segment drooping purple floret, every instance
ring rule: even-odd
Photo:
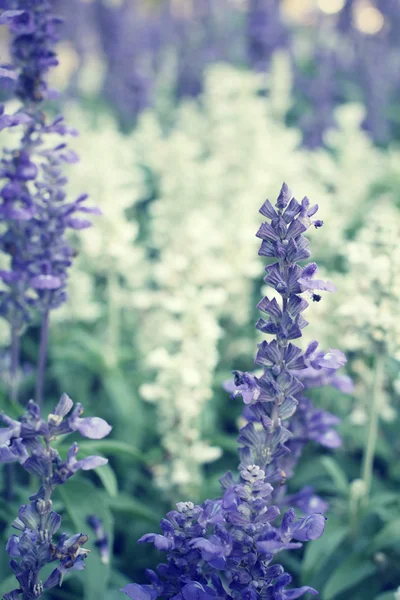
[[[104,564],[108,564],[110,559],[110,544],[109,539],[104,529],[102,520],[95,515],[90,515],[87,519],[88,524],[92,527],[95,533],[96,539],[95,544],[99,551],[102,563]]]
[[[256,374],[234,371],[234,382],[229,384],[233,397],[242,396],[248,423],[241,428],[238,440],[240,461],[237,477],[228,472],[220,480],[223,491],[222,497],[196,506],[191,503],[181,503],[161,521],[162,533],[145,534],[139,541],[153,544],[167,555],[166,561],[158,566],[157,572],[147,571],[148,585],[130,584],[121,590],[133,600],[208,598],[242,600],[287,600],[318,592],[307,586],[295,589],[286,589],[292,579],[279,564],[273,563],[276,555],[283,550],[296,550],[305,542],[319,538],[324,530],[326,504],[308,487],[290,498],[305,516],[298,518],[293,508],[286,510],[281,518],[281,507],[288,505],[281,492],[297,461],[305,440],[313,439],[327,446],[334,447],[339,439],[333,427],[337,422],[336,418],[309,405],[300,374],[309,370],[332,375],[345,363],[345,356],[339,350],[319,351],[317,342],[311,343],[305,352],[295,344],[307,322],[301,313],[309,306],[305,296],[315,289],[333,292],[333,285],[312,280],[317,270],[315,263],[302,267],[296,262],[307,260],[310,255],[309,244],[302,234],[312,225],[321,226],[321,221],[312,220],[318,209],[317,205],[312,206],[306,197],[299,203],[284,183],[274,207],[267,199],[260,211],[269,220],[260,227],[257,234],[262,240],[260,254],[273,260],[267,267],[265,280],[278,294],[279,299],[266,297],[257,305],[266,316],[257,322],[256,327],[274,338],[259,344],[255,363],[263,370]]]

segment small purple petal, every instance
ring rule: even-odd
[[[74,429],[78,431],[82,436],[92,439],[101,439],[108,435],[112,428],[104,419],[97,417],[93,417],[81,418],[77,417],[74,421],[73,424]]]
[[[302,586],[302,587],[290,590],[285,591],[285,593],[284,600],[295,600],[300,597],[307,593],[309,593],[313,595],[318,595],[318,593],[315,589],[308,586]]]
[[[39,275],[34,277],[30,280],[30,284],[32,288],[40,290],[50,290],[59,288],[63,284],[60,278],[56,276],[50,275]]]
[[[18,457],[13,453],[8,445],[4,444],[3,443],[0,447],[0,463],[9,463],[14,462],[18,460]]]
[[[70,397],[66,394],[64,392],[61,396],[59,401],[53,413],[53,414],[58,416],[60,417],[64,417],[69,413],[73,406],[73,402]]]
[[[16,80],[18,76],[17,72],[12,69],[13,68],[8,68],[0,67],[0,79],[2,78],[6,78],[14,80]]]
[[[325,526],[326,518],[321,514],[313,514],[301,519],[294,524],[291,528],[291,536],[295,539],[299,541],[306,541],[318,539],[323,533]]]
[[[317,359],[318,364],[320,367],[332,369],[338,369],[344,365],[347,361],[346,357],[343,352],[337,349],[329,349],[328,352],[324,353],[321,357]]]
[[[93,455],[77,461],[73,467],[73,471],[75,472],[80,469],[85,470],[90,470],[104,465],[108,463],[108,460],[102,457]]]
[[[47,578],[44,583],[43,586],[44,589],[49,589],[56,586],[60,583],[62,573],[61,572],[58,568],[55,568]]]
[[[342,441],[338,433],[335,430],[331,429],[322,434],[317,436],[315,440],[325,447],[332,449],[338,448],[342,445]]]
[[[19,543],[20,539],[19,536],[18,536],[14,534],[9,538],[6,546],[6,550],[10,557],[18,557],[20,556]]]
[[[89,228],[93,225],[92,224],[89,220],[84,219],[72,218],[72,217],[67,220],[67,225],[71,228],[76,230],[80,230],[84,229]]]
[[[328,281],[317,280],[307,279],[303,277],[298,279],[298,283],[305,289],[312,290],[316,290],[334,292],[336,291],[336,287],[332,283]]]

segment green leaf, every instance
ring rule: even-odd
[[[372,540],[369,549],[372,552],[374,552],[385,547],[391,546],[396,543],[399,544],[400,540],[400,519],[390,522],[386,525],[381,530]]]
[[[317,540],[311,542],[307,544],[302,564],[302,581],[304,585],[311,580],[313,574],[317,572],[321,572],[326,561],[330,559],[346,538],[348,533],[348,526],[342,525],[334,518],[329,518],[323,536]]]
[[[19,587],[19,585],[14,575],[12,574],[4,578],[0,583],[0,598],[3,598],[4,594],[13,590]]]
[[[345,473],[336,461],[332,457],[328,456],[323,456],[321,459],[321,463],[329,474],[335,485],[337,489],[341,491],[342,493],[347,494],[348,488],[349,486],[347,477]]]
[[[100,452],[106,455],[121,456],[126,456],[144,462],[145,458],[143,454],[133,446],[126,442],[114,440],[105,439],[103,440],[97,440],[85,441],[79,444],[80,449],[90,453],[95,452]]]
[[[109,565],[105,565],[101,561],[99,552],[94,546],[94,537],[87,522],[87,517],[93,513],[102,520],[104,529],[109,538],[110,548],[112,548],[113,540],[113,519],[107,503],[107,496],[89,481],[76,477],[59,488],[60,494],[64,502],[66,509],[76,531],[87,533],[89,537],[88,547],[92,546],[92,551],[86,560],[86,568],[80,578],[84,587],[84,600],[98,600],[103,598],[109,577],[110,571]]]
[[[106,457],[110,455],[118,457],[125,456],[143,462],[147,461],[142,453],[133,446],[126,442],[109,439],[102,439],[100,440],[86,440],[79,443],[79,450],[81,455],[88,456],[94,453],[100,453],[106,455]],[[70,446],[71,445],[64,442],[57,448],[61,452],[67,452]]]
[[[94,470],[96,474],[97,474],[103,485],[108,494],[112,497],[116,497],[118,494],[118,485],[117,478],[113,469],[108,463],[104,465],[99,467]]]
[[[224,450],[235,454],[237,453],[238,445],[236,438],[225,435],[215,435],[211,440],[213,445],[221,447]]]
[[[374,600],[394,600],[397,589],[395,589],[391,591],[385,592],[374,598]]]
[[[324,600],[330,600],[334,598],[345,591],[350,589],[362,581],[373,575],[376,571],[377,567],[366,559],[366,558],[359,555],[352,555],[345,560],[340,564],[339,568],[335,570],[324,587],[322,596]]]
[[[118,496],[109,498],[109,506],[113,511],[127,514],[146,519],[154,524],[159,524],[159,520],[152,510],[149,509],[147,504],[145,504],[126,494],[120,493]]]

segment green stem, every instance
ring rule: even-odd
[[[374,381],[371,406],[370,414],[369,427],[364,452],[362,474],[362,478],[365,485],[365,495],[367,498],[370,491],[373,476],[373,465],[378,434],[379,416],[379,410],[381,402],[381,397],[384,381],[384,375],[385,357],[383,353],[376,354],[374,374]]]
[[[10,380],[10,384],[11,388],[10,393],[12,403],[16,405],[18,398],[18,382],[19,370],[20,348],[20,337],[17,328],[13,325],[11,332],[12,339],[11,344],[11,359]]]
[[[108,352],[107,350],[108,363],[110,367],[114,368],[118,365],[119,357],[120,329],[120,311],[118,299],[118,275],[111,268],[108,277]]]
[[[42,408],[43,398],[43,392],[45,373],[47,353],[48,344],[49,326],[49,310],[46,310],[42,316],[42,320],[40,342],[39,355],[37,371],[36,388],[35,399],[37,404]]]

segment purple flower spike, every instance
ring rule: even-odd
[[[327,412],[315,409],[306,396],[308,382],[317,378],[332,385],[337,371],[347,360],[339,350],[319,351],[317,342],[312,342],[304,352],[297,342],[308,323],[302,315],[309,305],[302,294],[309,290],[333,291],[333,284],[313,279],[317,272],[317,264],[311,263],[303,268],[297,263],[310,257],[309,244],[303,233],[314,224],[318,229],[321,223],[310,219],[318,212],[318,205],[312,205],[306,197],[299,203],[284,183],[274,207],[266,200],[259,212],[269,221],[262,224],[256,235],[262,240],[259,254],[269,258],[264,281],[275,290],[270,298],[265,296],[258,305],[264,316],[255,324],[258,330],[273,337],[259,344],[255,362],[262,372],[256,375],[234,370],[234,380],[223,385],[235,397],[242,396],[245,407],[243,416],[248,422],[239,430],[239,465],[236,477],[230,472],[221,477],[222,497],[213,501],[207,500],[200,506],[190,503],[179,503],[160,523],[162,534],[149,533],[138,541],[152,543],[167,556],[155,571],[145,571],[149,585],[131,584],[122,589],[132,600],[153,600],[159,597],[167,597],[176,600],[291,600],[316,591],[308,585],[290,590],[291,577],[280,564],[270,564],[282,550],[297,550],[304,543],[318,538],[323,534],[326,518],[321,513],[327,509],[327,504],[308,487],[291,496],[286,496],[286,479],[291,477],[304,445],[309,441],[335,445],[341,439],[332,428],[339,420]],[[308,516],[297,518],[293,507],[285,511],[280,523],[280,508],[293,504]]]
[[[54,96],[54,92],[48,88],[47,77],[48,70],[58,64],[55,45],[60,39],[60,19],[51,15],[53,3],[48,0],[14,0],[5,4],[16,10],[3,10],[0,14],[0,25],[7,25],[11,34],[11,59],[13,64],[0,67],[0,77],[8,77],[16,80],[14,92],[21,105],[15,114],[5,115],[4,106],[0,106],[0,129],[23,126],[19,148],[4,151],[0,180],[0,217],[7,232],[0,241],[0,249],[10,257],[11,271],[18,276],[18,282],[9,280],[0,308],[0,315],[7,319],[15,330],[23,330],[38,310],[47,318],[48,313],[65,302],[68,273],[75,254],[67,237],[69,229],[84,229],[92,225],[89,220],[65,212],[65,208],[68,204],[65,189],[68,180],[63,173],[64,163],[76,163],[78,158],[75,152],[67,147],[65,142],[53,144],[54,135],[75,135],[76,131],[66,126],[62,116],[48,122],[43,110],[43,103]],[[97,215],[96,210],[84,206],[85,197],[81,196],[79,203],[73,210]],[[36,298],[31,294],[31,290],[37,291]]]

